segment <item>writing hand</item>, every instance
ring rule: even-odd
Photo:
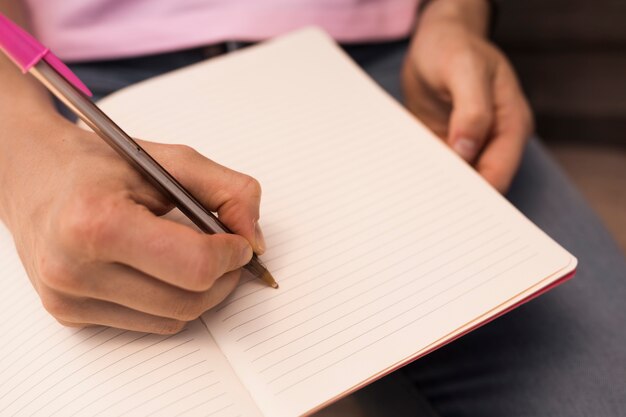
[[[263,253],[264,243],[258,223],[261,192],[258,182],[252,178],[219,165],[185,146],[163,145],[141,141],[142,145],[210,210],[218,212],[219,217],[235,234],[206,235],[189,227],[161,217],[173,207],[134,170],[93,133],[84,131],[63,120],[55,120],[44,123],[33,123],[13,129],[16,143],[31,144],[27,152],[16,152],[16,165],[7,167],[3,180],[5,189],[0,196],[3,217],[14,237],[17,248],[28,274],[46,309],[60,322],[68,326],[103,325],[133,330],[160,333],[176,333],[188,322],[222,301],[236,287],[242,266],[250,260],[253,252]]]

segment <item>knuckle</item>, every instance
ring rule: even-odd
[[[247,188],[253,192],[253,194],[257,195],[261,195],[262,191],[262,188],[260,182],[256,179],[250,176],[246,175],[246,184]]]
[[[111,243],[115,222],[115,218],[118,204],[114,198],[103,198],[90,192],[81,193],[74,198],[65,211],[59,222],[59,232],[63,240],[67,246],[73,249],[77,249],[82,252],[92,252]]]
[[[162,145],[167,147],[163,151],[162,158],[171,172],[176,177],[184,177],[188,170],[188,163],[196,163],[204,158],[200,153],[190,146],[182,144],[172,144],[170,145]]]
[[[175,302],[172,313],[172,318],[177,320],[186,322],[194,320],[204,313],[205,309],[202,296],[197,294],[188,294],[176,302]]]
[[[39,278],[43,284],[53,289],[61,290],[74,288],[76,285],[75,274],[69,264],[56,257],[43,254],[37,260],[37,271]]]
[[[200,156],[199,152],[190,146],[182,144],[174,144],[176,145],[171,145],[173,151],[178,155],[183,157],[184,158],[196,158]]]
[[[75,308],[71,301],[59,295],[49,292],[41,294],[41,299],[43,307],[54,317],[58,320],[65,322],[72,322],[73,314],[75,312]]]
[[[152,334],[153,333],[164,335],[168,335],[175,334],[181,331],[185,327],[186,323],[185,321],[181,321],[172,319],[164,319],[156,322],[151,330]]]
[[[240,176],[239,178],[241,185],[240,189],[246,194],[255,197],[260,197],[262,192],[261,183],[253,177],[249,175],[245,174],[239,174]]]
[[[200,248],[204,248],[204,250],[199,250],[190,262],[189,265],[189,276],[190,280],[189,284],[190,290],[197,291],[203,291],[210,288],[215,279],[219,277],[219,266],[217,265],[216,256],[206,256],[211,253],[215,254],[215,246],[206,244],[204,245],[199,245]]]
[[[223,301],[236,288],[240,278],[240,271],[236,270],[228,273],[219,279],[211,290],[206,292],[204,305],[205,311],[212,309]]]

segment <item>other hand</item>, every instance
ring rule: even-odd
[[[532,115],[512,67],[506,58],[485,36],[486,26],[486,2],[482,0],[438,0],[430,3],[423,12],[404,64],[402,76],[404,93],[407,107],[465,160],[474,166],[480,174],[500,192],[507,190],[518,167],[525,144],[533,128]]]

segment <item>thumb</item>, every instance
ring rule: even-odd
[[[466,69],[461,68],[456,71],[449,84],[449,88],[452,99],[452,110],[447,140],[450,147],[465,160],[470,163],[474,162],[488,140],[494,118],[494,112],[491,83],[487,71],[478,68]]]

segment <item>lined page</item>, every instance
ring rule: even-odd
[[[218,308],[204,316],[215,339],[265,415],[292,416],[304,414],[394,366],[401,364],[429,345],[451,335],[469,323],[526,294],[531,287],[545,285],[573,268],[573,258],[525,219],[467,166],[361,73],[325,36],[312,29],[139,85],[105,100],[102,106],[132,134],[152,140],[190,144],[214,160],[257,177],[263,188],[261,219],[269,248],[262,258],[281,285],[279,290],[269,289],[254,279],[244,278],[237,291]]]
[[[0,312],[0,416],[172,416],[259,417],[258,411],[206,329],[200,321],[193,322],[179,334],[172,336],[158,336],[103,327],[72,329],[63,327],[45,312],[21,265],[7,230],[0,223],[0,259],[2,308]]]

